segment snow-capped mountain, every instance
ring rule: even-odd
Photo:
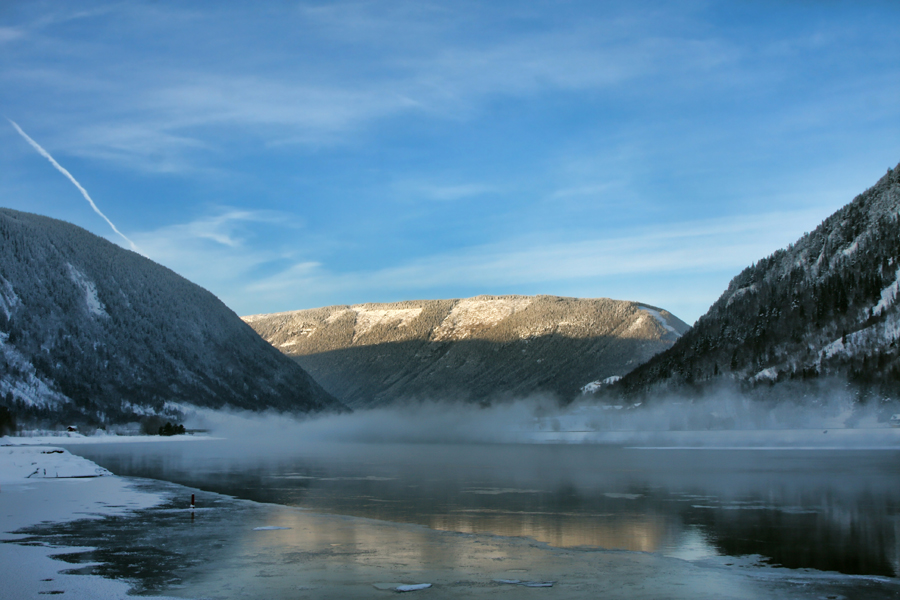
[[[520,397],[539,392],[551,392],[566,401],[578,395],[586,384],[625,373],[675,342],[688,326],[665,310],[630,302],[605,299],[582,299],[547,296],[481,296],[473,298],[330,307],[243,318],[265,339],[296,360],[330,392],[351,407],[378,405],[405,399],[444,399],[484,401],[500,397]]]
[[[166,268],[69,223],[8,209],[0,209],[0,402],[22,418],[98,422],[129,420],[182,404],[211,407],[229,406],[253,410],[269,408],[301,412],[343,407],[294,362],[273,349],[212,294]]]
[[[724,379],[736,380],[745,388],[759,389],[790,381],[811,383],[832,376],[845,380],[860,398],[900,397],[900,343],[900,307],[897,302],[900,285],[900,164],[867,190],[789,247],[778,251],[741,272],[709,310],[675,345],[632,372],[613,388],[628,393],[685,389]]]

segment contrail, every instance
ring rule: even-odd
[[[10,119],[7,119],[20,135],[40,154],[44,157],[60,172],[71,181],[84,197],[96,213],[106,221],[115,233],[122,237],[130,246],[133,251],[140,253],[139,249],[130,239],[117,229],[115,225],[100,210],[91,198],[88,193],[71,174],[63,167],[43,148],[24,132],[19,125]]]

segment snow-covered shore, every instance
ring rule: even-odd
[[[99,431],[91,435],[86,435],[75,432],[51,431],[41,430],[39,431],[26,431],[21,435],[14,436],[0,437],[0,446],[10,445],[17,446],[66,444],[64,445],[83,444],[122,443],[164,443],[174,441],[204,441],[212,439],[218,439],[205,434],[200,435],[184,434],[171,436],[149,435],[123,435],[109,434]]]
[[[124,514],[134,510],[151,507],[162,501],[161,496],[134,489],[126,479],[115,476],[89,460],[76,456],[61,448],[51,446],[25,445],[8,445],[11,441],[37,443],[34,438],[0,438],[0,542],[21,539],[28,536],[10,533],[43,522],[62,522]],[[116,599],[125,598],[130,587],[128,583],[90,575],[73,575],[60,573],[64,564],[50,557],[56,550],[50,546],[0,543],[0,578],[3,598],[29,599],[64,592],[67,598]]]
[[[75,456],[60,448],[37,446],[2,446],[0,450],[0,485],[21,484],[47,478],[91,478],[112,475],[109,471],[83,458]]]

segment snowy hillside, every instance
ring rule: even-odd
[[[614,389],[631,393],[699,386],[723,379],[735,380],[746,388],[768,387],[790,381],[809,384],[833,375],[847,381],[859,398],[900,398],[900,307],[897,302],[900,273],[900,166],[891,170],[873,186],[792,245],[751,266],[734,278],[725,292],[693,328],[673,346],[627,376]]]
[[[624,301],[536,296],[481,296],[473,298],[330,307],[243,318],[267,341],[294,358],[333,394],[352,407],[382,404],[405,398],[483,400],[505,396],[524,396],[537,392],[550,392],[565,400],[578,396],[585,385],[596,380],[623,374],[672,344],[688,326],[664,310]]]
[[[301,369],[262,340],[215,296],[163,267],[70,224],[36,215],[0,208],[0,404],[11,408],[21,421],[31,419],[101,422],[127,420],[182,404],[216,407],[228,405],[247,409],[316,410],[340,406]]]

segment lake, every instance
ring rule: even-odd
[[[563,548],[593,548],[647,552],[699,563],[772,566],[894,578],[900,575],[900,450],[775,449],[649,449],[583,444],[495,444],[289,443],[275,444],[211,440],[192,443],[150,443],[78,445],[69,449],[120,475],[157,479],[253,501],[310,509],[317,512],[423,525],[434,530],[521,537]]]

